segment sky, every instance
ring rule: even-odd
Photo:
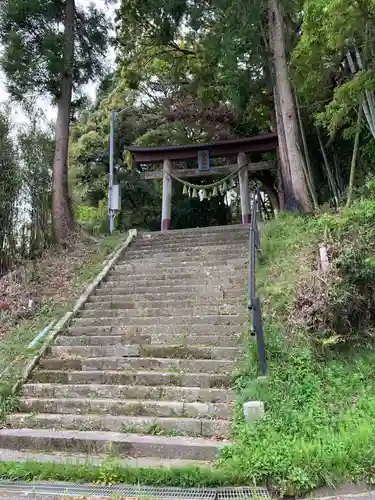
[[[49,97],[40,97],[37,101],[37,105],[44,110],[48,121],[56,119],[56,108],[52,106]],[[26,117],[19,105],[12,103],[11,108],[11,121],[15,126],[19,126],[26,121]],[[9,97],[6,90],[5,79],[4,75],[0,70],[0,103],[7,101]],[[88,6],[90,3],[94,3],[99,7],[103,7],[104,0],[77,0],[77,6],[82,7]],[[85,87],[85,92],[94,99],[96,90],[96,83],[92,82]],[[115,54],[113,49],[111,48],[108,54],[108,60],[109,64],[113,65],[115,61]],[[111,6],[110,8],[109,15],[113,18],[116,6]]]

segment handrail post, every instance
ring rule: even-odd
[[[248,308],[250,312],[253,306],[253,302],[255,295],[255,236],[254,229],[250,226],[250,233],[249,256],[249,268],[248,291]]]
[[[253,302],[253,308],[252,312],[253,318],[253,328],[255,332],[256,336],[257,352],[259,371],[261,376],[265,376],[267,372],[267,367],[265,351],[264,333],[261,315],[261,310],[260,301],[258,297],[256,297]]]
[[[263,219],[262,209],[262,205],[261,194],[259,186],[257,186],[256,189],[257,200],[257,204],[259,216],[260,221],[264,220]]]
[[[264,333],[262,321],[260,299],[256,297],[255,288],[255,267],[256,263],[255,250],[260,250],[260,240],[257,222],[257,218],[259,205],[258,204],[260,198],[254,196],[251,205],[251,219],[249,239],[249,266],[248,289],[248,310],[252,317],[252,335],[256,335],[257,353],[259,372],[261,376],[265,376],[267,372],[267,367],[265,351]]]

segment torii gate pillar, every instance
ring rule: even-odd
[[[171,230],[171,211],[172,189],[172,179],[170,175],[172,168],[172,164],[171,160],[166,159],[163,163],[163,180],[162,203],[162,214],[161,231]]]
[[[240,200],[241,206],[242,223],[246,224],[250,223],[251,217],[250,210],[249,189],[249,185],[248,172],[247,168],[242,168],[239,173]],[[243,166],[247,164],[247,158],[245,153],[242,152],[238,154],[237,161],[239,167]]]

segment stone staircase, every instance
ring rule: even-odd
[[[142,234],[128,248],[64,335],[60,335],[23,388],[18,413],[9,416],[6,428],[0,430],[0,449],[43,453],[59,453],[102,455],[110,453],[124,459],[148,460],[157,464],[192,461],[211,461],[229,437],[230,423],[235,396],[229,388],[233,370],[242,345],[241,338],[246,328],[247,316],[244,293],[247,276],[248,226],[222,227]]]

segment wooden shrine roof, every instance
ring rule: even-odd
[[[276,150],[278,143],[277,133],[269,133],[267,134],[246,138],[242,138],[203,144],[190,144],[175,146],[147,147],[131,146],[126,148],[133,156],[135,162],[144,164],[161,162],[166,159],[173,160],[179,160],[192,159],[196,158],[198,151],[205,150],[209,151],[211,157],[226,157],[236,155],[241,152],[245,153],[256,152],[270,152]]]

